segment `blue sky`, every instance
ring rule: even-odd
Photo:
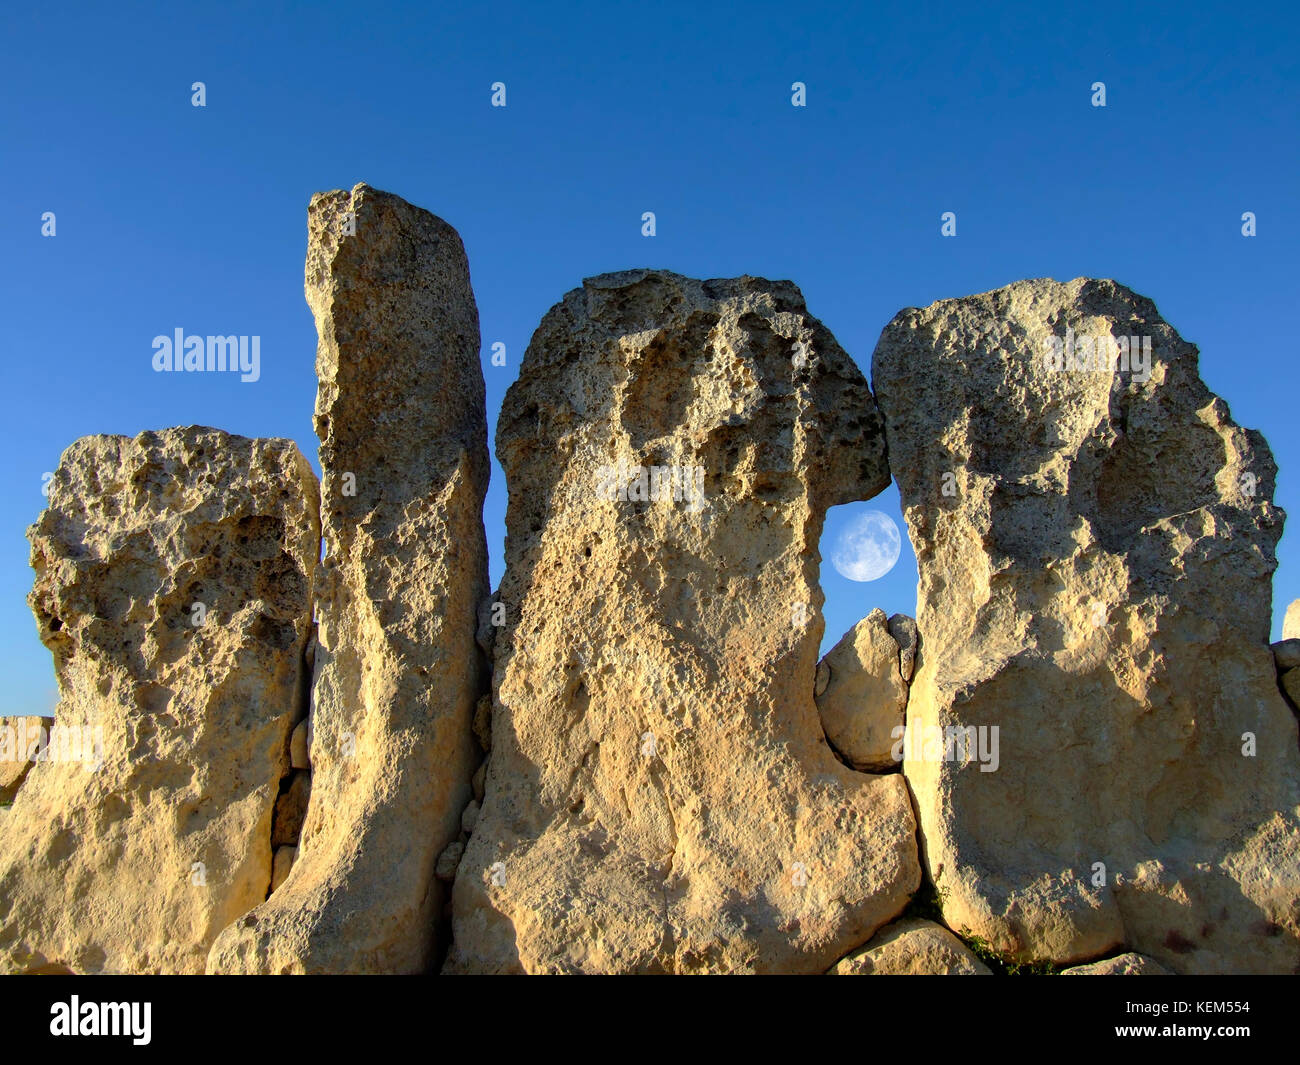
[[[425,5],[8,5],[0,48],[0,289],[6,326],[0,478],[0,650],[6,683],[0,713],[49,712],[53,673],[24,600],[32,581],[24,532],[42,507],[41,478],[78,435],[201,423],[248,435],[293,437],[314,464],[314,327],[302,294],[306,203],[313,192],[367,181],[435,212],[459,229],[467,247],[481,319],[490,426],[542,314],[586,275],[644,265],[705,278],[746,274],[791,279],[865,372],[881,329],[898,310],[1034,277],[1112,276],[1155,300],[1163,315],[1202,350],[1202,375],[1242,424],[1263,430],[1281,466],[1276,502],[1300,520],[1300,420],[1295,416],[1297,271],[1300,73],[1296,6],[1085,4],[1068,13],[1038,2],[958,11],[908,4]],[[261,380],[153,373],[151,339],[175,330],[261,336]],[[852,584],[823,564],[828,645],[872,607],[914,612],[916,567],[908,548],[889,577]],[[1287,601],[1300,596],[1300,532],[1284,536],[1275,586],[1274,639]],[[485,516],[496,582],[500,575],[506,486],[496,463]],[[940,237],[942,212],[957,212],[957,237]],[[490,107],[490,85],[506,82],[507,108]],[[507,344],[508,367],[489,365],[494,341]],[[791,107],[792,82],[807,83],[807,107]],[[641,236],[641,212],[656,212],[657,236]],[[1241,236],[1242,212],[1256,212],[1258,236]],[[1106,82],[1107,107],[1091,106],[1092,82]],[[894,490],[865,506],[898,513]],[[191,107],[192,82],[206,83],[206,107]],[[44,211],[56,212],[56,237],[40,235]]]

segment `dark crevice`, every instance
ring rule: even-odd
[[[314,675],[314,664],[317,628],[313,620],[303,645],[294,695],[294,712],[286,737],[283,752],[285,771],[280,780],[276,796],[273,801],[270,834],[268,841],[271,857],[271,873],[264,898],[269,898],[273,892],[275,857],[276,851],[283,846],[297,847],[300,831],[292,833],[292,841],[288,842],[284,826],[278,822],[288,807],[288,796],[297,778],[306,776],[307,798],[302,811],[303,824],[310,809],[310,769],[294,769],[292,762],[292,740],[297,729],[310,715]]]

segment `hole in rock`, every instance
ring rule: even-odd
[[[826,601],[821,609],[825,625],[819,655],[825,655],[849,629],[878,606],[887,616],[899,613],[916,618],[917,564],[908,535],[897,486],[893,483],[873,499],[833,507],[828,511],[819,544],[821,558],[820,583]]]

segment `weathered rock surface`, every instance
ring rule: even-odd
[[[1127,946],[1178,972],[1293,972],[1300,960],[1300,776],[1296,721],[1280,697],[1268,643],[1270,584],[1283,515],[1272,503],[1275,464],[1261,435],[1235,426],[1225,405],[1198,379],[1197,351],[1160,318],[1153,303],[1113,282],[1081,279],[1064,284],[1042,279],[898,314],[874,352],[873,377],[920,572],[918,619],[925,647],[908,699],[908,729],[999,728],[999,769],[908,754],[904,769],[917,801],[927,867],[946,895],[945,924],[977,933],[1001,951],[1065,964]],[[1045,359],[1048,337],[1150,337],[1149,377],[1138,362],[1120,370],[1052,369]]]
[[[1068,968],[1061,971],[1060,975],[1169,975],[1169,971],[1152,959],[1143,955],[1130,952],[1089,964]]]
[[[992,975],[989,969],[949,930],[931,921],[910,918],[897,921],[883,929],[866,945],[843,959],[830,969],[828,975]]]
[[[42,640],[53,654],[60,697],[49,758],[30,770],[0,836],[0,971],[202,972],[210,942],[224,926],[265,898],[271,879],[271,816],[295,717],[306,700],[302,658],[310,617],[309,585],[318,554],[317,489],[313,472],[291,441],[250,439],[194,426],[139,435],[83,437],[67,450],[51,483],[48,507],[29,532],[36,585],[29,598]]]
[[[476,609],[487,592],[487,558],[481,511],[489,473],[477,313],[461,241],[449,224],[397,197],[361,185],[312,197],[305,288],[318,328],[316,428],[321,439],[323,559],[316,589],[318,626],[311,744],[312,798],[290,879],[266,903],[226,932],[213,947],[209,968],[219,972],[418,972],[432,965],[442,890],[433,873],[437,857],[456,836],[479,756],[471,729],[474,704],[484,686],[484,665],[475,644]]]
[[[919,631],[914,619],[901,613],[890,616],[888,623],[888,631],[899,647],[900,672],[903,682],[909,684],[912,678],[916,659],[919,649]]]
[[[509,485],[505,576],[498,594],[506,620],[495,636],[490,758],[484,800],[455,881],[453,947],[445,972],[820,972],[899,913],[919,881],[913,818],[901,774],[872,778],[841,766],[825,742],[812,695],[821,628],[817,545],[826,508],[880,492],[890,480],[867,382],[823,325],[809,315],[795,285],[747,277],[703,282],[659,271],[632,271],[589,279],[549,312],[535,334],[502,411],[496,445]]]
[[[7,804],[12,802],[18,790],[48,738],[48,729],[53,723],[53,719],[40,716],[0,717],[0,803]]]
[[[815,701],[829,743],[855,768],[870,771],[897,769],[901,766],[890,754],[898,738],[894,731],[903,727],[909,689],[901,671],[901,648],[890,633],[885,613],[877,608],[845,634],[818,666],[825,671],[827,682]]]

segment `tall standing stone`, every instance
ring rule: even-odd
[[[877,778],[843,767],[826,744],[812,696],[821,632],[818,543],[826,508],[875,494],[889,484],[880,426],[865,379],[791,284],[752,278],[702,281],[644,269],[589,279],[545,315],[500,415],[496,447],[509,483],[505,577],[496,598],[505,611],[496,639],[490,758],[485,797],[454,883],[452,972],[583,972],[822,971],[899,912],[920,880],[914,821],[901,773]]]
[[[478,321],[463,244],[448,223],[389,194],[361,185],[312,197],[305,289],[318,328],[316,428],[321,441],[321,525],[325,548],[316,588],[318,636],[312,717],[312,794],[292,871],[269,900],[226,932],[214,946],[208,966],[214,971],[295,972],[417,972],[432,965],[443,890],[433,874],[437,856],[456,835],[478,758],[472,731],[472,710],[484,684],[484,664],[475,643],[476,607],[487,592],[487,554],[481,512],[489,474]]]
[[[272,876],[271,821],[278,786],[289,770],[289,736],[307,701],[303,654],[310,627],[310,581],[319,551],[317,485],[311,468],[291,441],[250,439],[192,426],[139,435],[83,437],[66,450],[51,483],[49,505],[29,532],[35,586],[29,598],[42,640],[53,654],[60,699],[44,751],[27,775],[0,833],[0,972],[202,973],[209,946],[222,928],[266,898]]]
[[[1294,971],[1300,960],[1300,774],[1296,722],[1279,695],[1268,643],[1271,581],[1284,514],[1271,503],[1276,466],[1261,435],[1238,427],[1198,376],[1198,353],[1161,318],[1152,302],[1111,281],[1080,279],[1063,284],[1041,279],[901,313],[886,327],[874,355],[873,378],[919,567],[918,626],[924,637],[909,700],[905,773],[917,800],[925,860],[944,900],[944,920],[1020,957],[1071,963],[1126,947],[1179,972]],[[999,756],[987,762],[961,756],[982,741]]]

